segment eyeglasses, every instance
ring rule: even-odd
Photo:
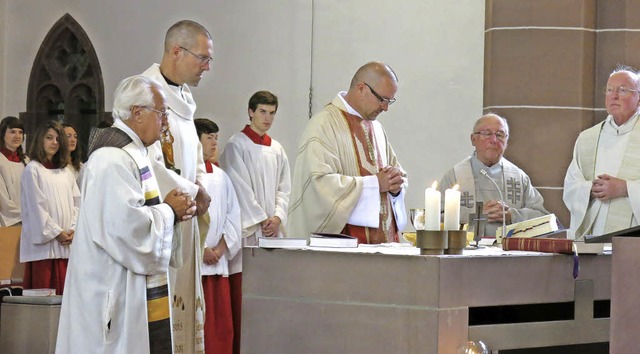
[[[385,103],[389,105],[394,104],[392,103],[396,102],[396,98],[387,99],[380,96],[369,84],[365,83],[364,83],[370,90],[373,95],[378,99],[381,104],[383,104]]]
[[[166,110],[164,111],[157,110],[153,108],[145,106],[146,107],[142,107],[159,114],[160,114],[162,119],[167,119],[168,117],[168,112]]]
[[[638,92],[638,90],[631,89],[624,86],[620,86],[616,88],[608,86],[607,85],[604,92],[606,96],[612,95],[616,92],[620,97],[624,97],[628,96],[633,92]]]
[[[204,57],[194,53],[186,48],[181,46],[180,47],[180,48],[186,51],[198,59],[199,59],[201,65],[210,64],[212,60],[212,58],[208,57]]]
[[[508,137],[508,134],[505,133],[501,131],[494,132],[490,130],[483,130],[481,131],[472,133],[475,135],[479,135],[484,139],[488,139],[492,136],[495,135],[497,140],[504,142]]]

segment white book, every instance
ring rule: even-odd
[[[507,237],[516,237],[527,238],[539,236],[557,231],[558,229],[557,219],[555,214],[549,214],[540,217],[527,220],[517,223],[506,225],[506,233]],[[502,225],[496,229],[496,240],[501,244],[502,234]]]
[[[262,248],[306,248],[308,244],[307,238],[289,238],[267,237],[258,237],[258,246]]]
[[[358,247],[358,239],[354,237],[342,234],[318,233],[311,233],[309,241],[309,247],[336,247],[353,248]]]
[[[22,296],[55,296],[56,294],[56,290],[54,289],[40,288],[42,289],[23,289],[22,294]]]

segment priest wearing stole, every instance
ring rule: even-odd
[[[212,36],[201,24],[188,20],[182,20],[172,25],[167,31],[164,42],[164,52],[160,64],[154,64],[141,74],[156,80],[161,86],[166,96],[168,108],[168,124],[163,131],[161,140],[149,148],[150,156],[157,161],[165,163],[166,169],[156,171],[160,189],[164,193],[172,188],[179,187],[196,199],[198,218],[206,213],[210,203],[210,198],[200,183],[206,174],[201,145],[193,122],[196,106],[190,88],[198,86],[206,71],[210,71],[213,52]],[[179,232],[182,237],[175,237],[178,248],[176,262],[171,263],[169,278],[172,303],[172,318],[174,350],[181,353],[204,353],[204,305],[200,271],[202,262],[203,241],[200,237],[197,223],[194,219],[180,224]]]
[[[399,231],[403,229],[407,220],[404,200],[407,184],[406,175],[400,164],[381,124],[376,119],[379,114],[388,110],[390,105],[396,101],[395,96],[398,86],[398,78],[390,66],[379,62],[370,62],[359,68],[353,77],[348,92],[339,92],[333,100],[318,113],[311,118],[301,137],[293,176],[288,231],[288,237],[308,237],[312,232],[345,233],[358,238],[360,243],[399,242]]]
[[[506,119],[495,114],[490,113],[479,118],[474,125],[470,138],[472,144],[475,148],[474,153],[457,164],[443,176],[438,186],[441,192],[458,184],[461,192],[461,223],[468,223],[470,214],[475,213],[476,202],[483,202],[483,214],[487,215],[487,221],[484,232],[485,235],[495,235],[497,227],[502,225],[503,216],[506,224],[520,222],[545,215],[550,213],[544,208],[544,201],[541,195],[532,185],[530,178],[525,172],[503,157],[508,143],[509,129]],[[504,200],[502,201],[499,192],[489,178],[493,179],[501,189]],[[481,170],[486,171],[487,176],[482,175]],[[505,212],[503,213],[503,202]]]
[[[638,125],[638,109],[640,102],[638,72],[628,67],[619,67],[610,74],[605,91],[605,102],[608,115],[604,121],[582,132],[576,140],[572,161],[566,173],[563,199],[571,214],[571,233],[576,239],[588,234],[600,235],[638,225],[638,216],[640,212],[640,125]]]
[[[160,138],[162,127],[167,122],[167,105],[160,85],[153,80],[142,76],[133,76],[122,81],[116,90],[113,107],[114,126],[103,131],[96,139],[82,177],[82,201],[73,246],[71,251],[60,317],[56,353],[172,353],[172,342],[167,277],[172,250],[174,223],[191,219],[196,209],[195,203],[189,195],[174,189],[163,198],[159,191],[155,171],[163,165],[154,165],[146,149]]]

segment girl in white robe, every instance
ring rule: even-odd
[[[0,124],[0,156],[0,226],[6,227],[15,225],[21,223],[20,190],[20,180],[26,164],[28,160],[23,152],[22,145],[24,138],[24,130],[22,122],[16,117],[9,116],[4,118]]]
[[[83,158],[82,150],[80,145],[78,145],[78,136],[77,131],[73,125],[69,124],[63,124],[64,131],[66,135],[68,143],[69,159],[68,163],[67,168],[71,170],[74,175],[76,181],[79,187],[80,185],[80,171],[83,164],[82,162]]]
[[[79,209],[80,193],[73,174],[66,166],[68,162],[67,138],[59,122],[51,121],[39,128],[29,151],[30,162],[26,167],[21,180],[21,206],[23,222],[20,246],[20,261],[25,264],[24,288],[55,288],[57,294],[62,294],[70,248],[72,242]]]

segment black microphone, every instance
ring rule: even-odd
[[[502,239],[506,238],[506,219],[505,221],[506,214],[505,203],[502,192],[498,185],[492,177],[488,174],[486,170],[482,169],[480,171],[481,174],[493,183],[499,193],[500,199],[502,206],[503,211],[502,230]]]

